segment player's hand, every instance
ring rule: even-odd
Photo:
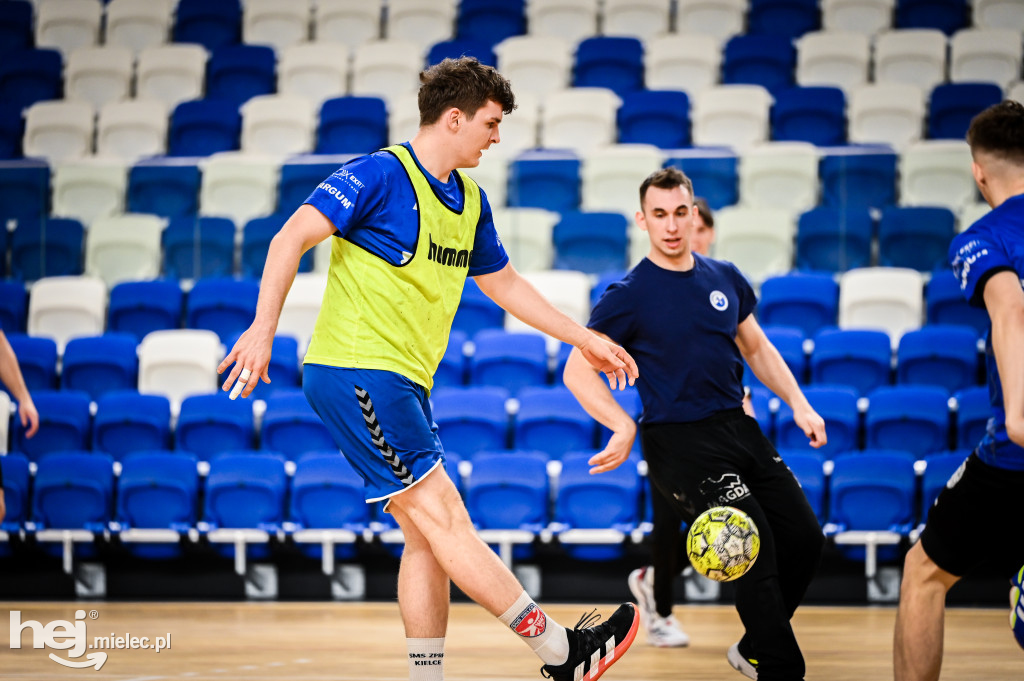
[[[271,381],[268,373],[273,341],[273,333],[268,333],[252,326],[239,337],[232,349],[217,368],[217,373],[222,374],[229,366],[234,365],[222,386],[222,390],[230,391],[230,399],[235,399],[240,395],[246,399],[255,388],[261,378],[268,385]]]
[[[825,423],[822,417],[816,413],[813,409],[808,406],[800,409],[794,410],[794,421],[797,426],[801,428],[810,441],[810,445],[814,448],[819,448],[827,444],[827,438],[825,428]]]
[[[19,402],[19,415],[21,424],[25,431],[25,437],[30,438],[34,436],[38,430],[39,420],[39,416],[36,408],[31,398],[27,398]]]
[[[638,375],[638,369],[636,363],[625,349],[596,335],[591,334],[591,338],[578,347],[583,356],[591,366],[605,374],[611,389],[624,389],[627,385],[633,385]]]
[[[636,434],[636,426],[632,422],[629,427],[614,431],[605,448],[588,460],[588,464],[592,466],[588,472],[592,475],[613,470],[626,461],[633,446]]]

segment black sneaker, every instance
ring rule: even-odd
[[[605,623],[595,625],[601,616],[596,614],[596,610],[584,614],[572,630],[568,632],[569,652],[567,661],[560,666],[544,665],[541,669],[542,676],[557,681],[579,681],[585,678],[589,681],[595,681],[624,654],[634,640],[639,627],[639,611],[633,603],[627,603],[620,606]]]

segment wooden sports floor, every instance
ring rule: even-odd
[[[32,619],[44,627],[55,620],[75,620],[77,610],[85,610],[86,639],[91,643],[96,636],[170,637],[170,648],[157,653],[153,650],[109,650],[101,670],[65,668],[47,657],[51,653],[69,659],[73,650],[32,649],[32,629],[23,629],[21,649],[10,648],[10,617],[0,616],[0,679],[39,681],[62,679],[126,681],[279,681],[404,681],[408,678],[403,636],[396,605],[387,603],[121,603],[103,602],[31,603],[4,602],[4,610],[17,611],[22,625]],[[895,609],[880,607],[805,607],[795,617],[795,626],[808,663],[807,681],[871,681],[891,679],[891,640]],[[683,605],[675,613],[694,640],[687,649],[658,649],[645,645],[642,632],[628,654],[602,678],[611,681],[739,681],[744,678],[727,665],[724,651],[741,635],[738,617],[730,606]],[[528,649],[478,606],[455,603],[449,627],[445,669],[447,681],[540,679],[539,663]],[[1024,652],[1016,646],[1008,627],[1008,609],[954,609],[948,612],[943,680],[1002,681],[1024,679]],[[585,606],[548,604],[545,610],[571,628]],[[600,612],[610,613],[612,605],[599,605]],[[92,650],[77,656],[83,662]]]

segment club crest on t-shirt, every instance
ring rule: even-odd
[[[727,296],[719,290],[715,290],[710,293],[709,299],[712,307],[719,311],[724,311],[728,308],[729,302]]]

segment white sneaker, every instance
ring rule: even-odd
[[[756,661],[747,659],[740,653],[737,642],[730,647],[727,652],[727,660],[732,667],[748,678],[757,680],[757,672]]]
[[[664,618],[656,615],[652,618],[647,634],[647,640],[649,644],[658,647],[683,647],[689,644],[690,638],[681,628],[676,618],[672,615]]]
[[[657,614],[653,590],[653,567],[645,566],[645,567],[633,570],[628,577],[628,585],[639,607],[641,615],[641,621],[645,630],[650,630],[652,620]]]

